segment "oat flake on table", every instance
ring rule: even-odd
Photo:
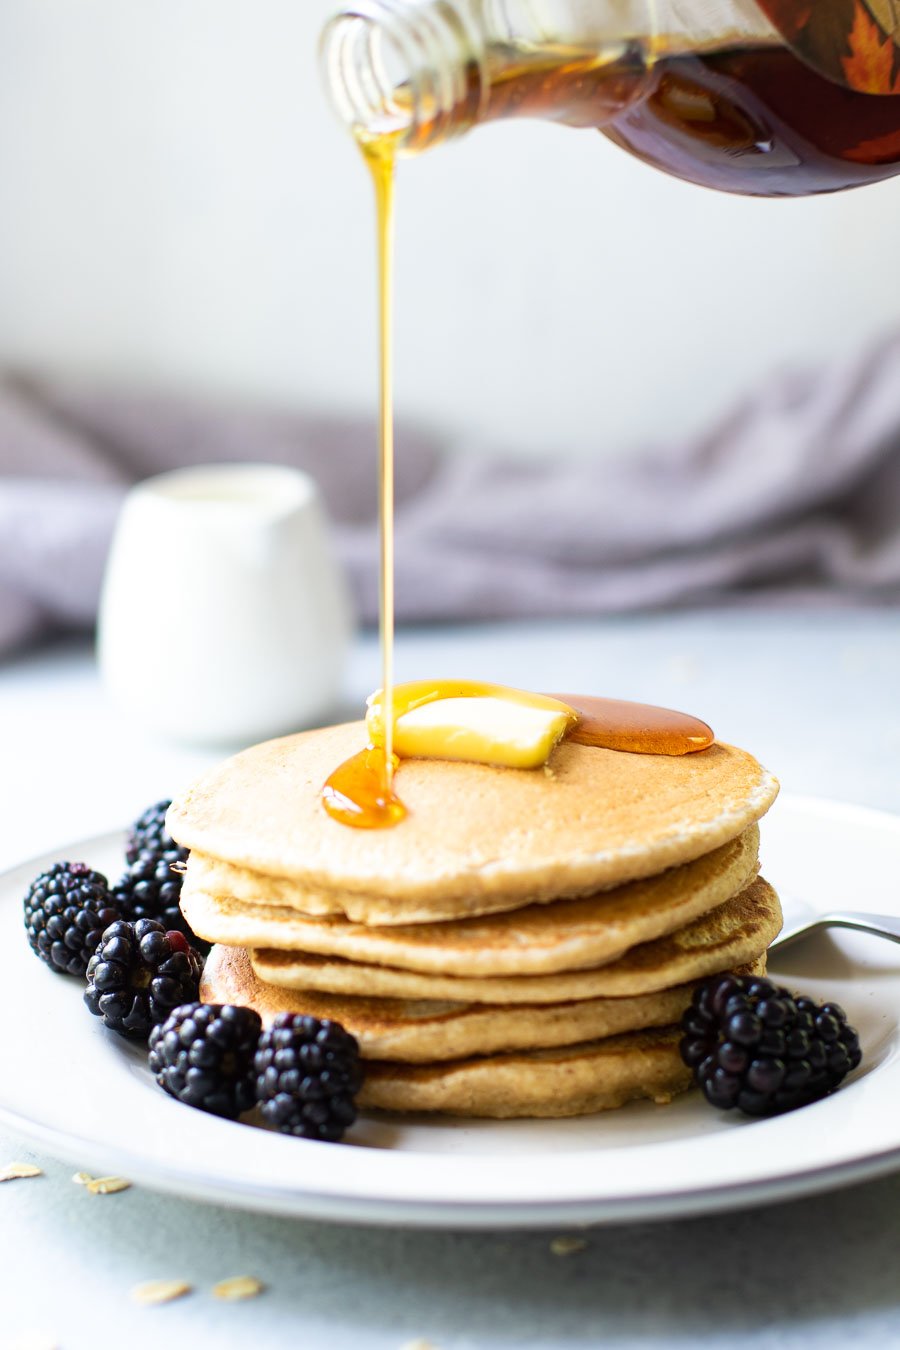
[[[102,1195],[118,1193],[130,1189],[131,1183],[124,1178],[111,1176],[89,1179],[85,1184],[85,1189],[92,1194],[98,1194]]]
[[[18,1179],[25,1179],[43,1175],[42,1169],[31,1164],[13,1162],[0,1169],[0,1183]]]
[[[73,1175],[72,1180],[75,1184],[81,1185],[92,1194],[98,1194],[102,1195],[118,1193],[131,1188],[131,1183],[126,1179],[115,1176],[108,1176],[94,1177],[89,1173],[81,1171]]]
[[[222,1281],[214,1286],[212,1292],[215,1298],[225,1301],[238,1301],[255,1297],[262,1293],[265,1287],[261,1281],[252,1276],[241,1276]]]
[[[192,1292],[192,1287],[189,1283],[178,1280],[153,1280],[135,1286],[131,1292],[131,1296],[134,1301],[146,1306],[152,1306],[171,1302]]]
[[[550,1244],[550,1250],[553,1255],[562,1257],[579,1253],[587,1248],[588,1242],[582,1238],[571,1236],[560,1236],[553,1239]]]

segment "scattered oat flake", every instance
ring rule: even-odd
[[[92,1194],[110,1194],[120,1192],[129,1189],[132,1183],[123,1178],[114,1176],[106,1176],[95,1178],[89,1173],[82,1171],[73,1175],[72,1180],[75,1184],[83,1186]]]
[[[404,1343],[400,1350],[438,1350],[438,1347],[431,1342],[422,1338]]]
[[[135,1286],[131,1292],[132,1299],[141,1305],[150,1306],[171,1302],[192,1292],[192,1286],[184,1281],[176,1280],[153,1280]]]
[[[215,1298],[226,1301],[238,1301],[256,1297],[264,1291],[265,1287],[261,1281],[252,1276],[239,1276],[222,1281],[214,1286],[212,1292]]]
[[[103,1195],[117,1193],[129,1189],[132,1184],[124,1178],[113,1176],[107,1176],[89,1179],[83,1184],[90,1193]]]
[[[31,1164],[13,1162],[0,1169],[0,1183],[18,1179],[24,1179],[43,1175],[42,1169]]]
[[[568,1256],[585,1250],[589,1243],[583,1238],[568,1236],[561,1236],[553,1239],[550,1244],[550,1250],[554,1256]]]

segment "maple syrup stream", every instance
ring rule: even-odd
[[[372,175],[376,199],[379,294],[379,480],[380,567],[379,588],[380,637],[385,724],[382,774],[385,793],[390,793],[393,777],[393,652],[394,630],[394,445],[393,394],[393,274],[395,158],[392,144],[380,139],[365,145],[363,152]]]
[[[394,594],[394,428],[393,405],[393,295],[395,147],[392,137],[382,136],[358,142],[372,177],[376,201],[379,332],[379,532],[380,542],[379,621],[384,720],[384,743],[382,747],[369,746],[343,763],[330,775],[323,788],[322,798],[326,811],[340,822],[360,828],[383,828],[400,822],[407,810],[393,792],[394,758],[393,653],[395,617]]]

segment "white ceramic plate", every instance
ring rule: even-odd
[[[146,1068],[145,1053],[105,1030],[82,1006],[80,981],[50,973],[30,952],[22,930],[21,898],[32,877],[52,860],[82,858],[115,878],[122,867],[121,836],[114,835],[78,842],[0,877],[0,943],[7,959],[0,988],[0,1024],[5,1028],[0,1093],[0,1121],[45,1149],[83,1168],[118,1174],[158,1189],[262,1211],[365,1222],[453,1227],[553,1226],[681,1215],[734,1207],[821,1190],[900,1166],[900,1058],[900,946],[850,933],[815,937],[785,952],[772,968],[786,984],[842,1003],[861,1034],[865,1056],[862,1066],[834,1097],[781,1117],[757,1122],[711,1111],[693,1092],[662,1108],[644,1102],[607,1114],[566,1121],[479,1122],[386,1117],[361,1119],[341,1146],[296,1140],[244,1124],[225,1122],[181,1106],[159,1090]],[[837,906],[900,914],[900,817],[806,798],[779,801],[763,826],[763,871],[788,902],[821,910]]]

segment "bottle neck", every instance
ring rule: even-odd
[[[323,33],[322,54],[327,86],[336,111],[360,142],[391,141],[397,153],[415,153],[467,130],[478,121],[508,117],[536,117],[600,129],[647,94],[652,84],[654,64],[665,56],[752,41],[781,41],[755,0],[348,0]]]
[[[462,4],[446,0],[354,0],[330,21],[323,34],[321,50],[328,92],[339,116],[361,142],[390,138],[399,153],[415,153],[467,130],[480,116],[487,95],[488,79],[483,35]]]

